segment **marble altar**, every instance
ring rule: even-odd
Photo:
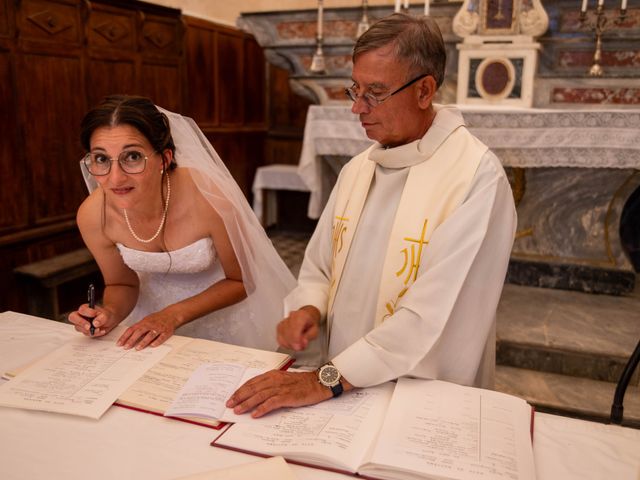
[[[621,213],[627,199],[640,184],[640,110],[600,110],[512,109],[463,106],[462,111],[470,130],[491,148],[502,161],[510,178],[518,212],[518,230],[512,254],[508,281],[524,284],[614,294],[628,293],[633,289],[635,278],[632,265],[623,250],[619,234]],[[318,218],[341,166],[352,156],[367,148],[371,143],[348,106],[311,106],[308,112],[298,172],[311,192],[308,214],[310,218]]]

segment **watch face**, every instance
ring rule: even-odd
[[[337,368],[331,365],[325,365],[320,369],[319,373],[319,377],[320,381],[323,385],[330,386],[337,384],[340,378],[340,374]]]

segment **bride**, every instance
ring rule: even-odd
[[[91,309],[86,303],[69,315],[69,321],[84,335],[103,336],[122,322],[129,325],[116,342],[128,349],[160,345],[175,333],[264,349],[276,349],[276,326],[282,317],[282,300],[295,285],[295,280],[278,255],[247,203],[242,193],[208,140],[191,119],[158,108],[147,98],[114,94],[87,113],[82,122],[81,142],[88,152],[82,161],[87,184],[96,187],[78,209],[77,222],[84,241],[99,265],[105,284],[102,304]]]

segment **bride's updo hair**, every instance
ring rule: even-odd
[[[170,149],[175,155],[175,146],[172,138],[168,119],[165,114],[161,113],[150,99],[139,96],[117,95],[110,95],[105,98],[85,115],[81,123],[81,132],[80,137],[82,146],[89,152],[91,137],[95,130],[102,127],[112,127],[120,125],[128,125],[137,129],[149,142],[155,151],[162,154],[166,149]],[[174,158],[167,169],[174,169],[177,165]]]

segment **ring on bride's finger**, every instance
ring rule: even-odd
[[[158,336],[159,334],[160,333],[155,330],[151,330],[150,333],[151,333],[155,336]]]

